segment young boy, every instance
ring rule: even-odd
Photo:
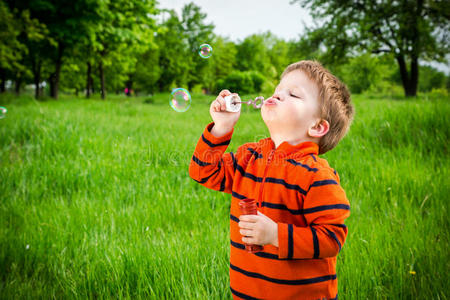
[[[189,168],[190,177],[207,188],[232,194],[230,214],[230,288],[234,299],[336,299],[338,290],[336,272],[336,258],[346,238],[347,228],[343,223],[350,213],[349,202],[341,186],[338,174],[328,165],[327,161],[317,156],[334,148],[347,132],[353,118],[353,110],[349,92],[344,84],[316,61],[302,61],[289,65],[284,71],[272,97],[264,101],[261,111],[262,118],[269,129],[270,137],[240,146],[235,153],[224,153],[229,143],[240,112],[226,112],[224,98],[231,93],[227,90],[223,90],[209,108],[213,121],[207,125],[197,144]],[[241,215],[238,203],[243,198],[257,199],[259,215]],[[263,250],[253,254],[245,251],[245,244],[263,245]]]

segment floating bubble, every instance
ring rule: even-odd
[[[208,44],[201,44],[199,48],[199,55],[203,58],[209,58],[212,54],[212,47]]]
[[[187,90],[183,88],[177,88],[172,90],[170,104],[173,109],[178,112],[183,112],[187,111],[190,106],[191,102],[191,96]]]
[[[7,109],[5,107],[1,107],[0,105],[0,119],[1,119],[6,117]]]

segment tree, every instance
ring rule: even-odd
[[[215,92],[219,80],[223,79],[233,72],[236,64],[236,52],[237,54],[236,46],[233,42],[223,38],[217,35],[212,42],[213,50],[213,55],[208,59],[208,63],[207,67],[202,74],[203,76],[203,83],[207,93]]]
[[[441,72],[430,66],[421,66],[420,71],[422,75],[419,80],[419,91],[425,92],[429,92],[430,91],[434,88],[438,89],[440,88],[445,89],[446,87],[446,82],[447,78],[445,74],[446,73]]]
[[[5,85],[7,78],[7,73],[20,66],[20,61],[26,49],[24,45],[19,41],[18,37],[20,33],[17,22],[7,6],[2,2],[0,2],[0,78],[1,82],[0,87],[0,92],[5,92]]]
[[[156,90],[156,84],[161,74],[161,70],[158,64],[159,58],[159,50],[156,45],[155,45],[140,55],[139,55],[138,59],[133,76],[134,82],[134,89],[136,93],[141,92],[154,93]]]
[[[206,70],[211,60],[202,58],[198,53],[200,44],[210,44],[214,37],[213,30],[215,25],[209,24],[205,24],[206,14],[202,13],[200,7],[191,2],[183,7],[181,17],[181,29],[184,35],[191,59],[193,65],[191,71],[188,73],[187,84],[190,91],[195,84],[204,84],[206,77]],[[214,56],[214,49],[213,54]]]
[[[83,39],[88,35],[88,30],[90,26],[96,19],[96,12],[100,1],[84,0],[73,1],[65,0],[42,0],[38,1],[28,0],[6,0],[11,9],[15,9],[20,12],[29,10],[31,19],[36,19],[41,23],[45,25],[48,30],[48,36],[55,42],[45,45],[41,44],[43,51],[36,54],[36,57],[48,59],[53,63],[53,69],[49,77],[50,87],[50,94],[54,99],[58,98],[59,80],[64,57]]]
[[[384,85],[383,81],[388,81],[392,75],[392,72],[396,72],[395,65],[391,57],[380,57],[372,55],[369,53],[363,53],[365,54],[350,58],[348,62],[335,71],[335,75],[339,76],[347,85],[352,93],[361,93],[370,89],[368,88],[374,89],[377,87],[381,87]],[[393,62],[390,64],[386,64],[386,61]]]
[[[399,1],[383,0],[378,1],[366,0],[351,1],[347,0],[294,0],[290,3],[299,3],[303,6],[309,8],[314,18],[323,22],[320,26],[308,29],[308,36],[317,46],[324,45],[327,50],[327,57],[332,61],[344,60],[349,53],[355,55],[351,51],[357,51],[366,50],[373,53],[392,53],[398,64],[404,90],[406,96],[416,96],[419,74],[419,59],[444,61],[449,49],[450,6],[448,1],[413,0],[403,0]]]
[[[36,53],[41,50],[40,44],[51,44],[52,40],[48,35],[48,31],[45,25],[41,23],[36,19],[31,18],[29,9],[21,10],[13,8],[13,12],[5,3],[0,2],[0,75],[1,83],[0,88],[1,92],[5,92],[5,82],[7,77],[15,80],[15,86],[16,93],[19,93],[21,84],[33,75],[36,88],[36,97],[39,97],[39,84],[42,65],[41,66],[42,59],[36,59]]]
[[[270,68],[270,63],[267,51],[266,40],[266,36],[262,34],[254,34],[245,38],[242,42],[237,45],[237,57],[239,58],[237,61],[237,68],[242,71],[258,71],[262,73],[266,73]]]
[[[119,52],[121,55],[121,68],[131,73],[131,71],[128,66],[135,66],[137,54],[144,52],[148,47],[152,45],[154,25],[151,15],[155,13],[155,0],[149,0],[146,1],[136,0],[131,1],[127,0],[112,0],[110,1],[102,1],[99,10],[99,18],[95,27],[95,36],[93,48],[98,60],[98,64],[101,87],[101,96],[103,100],[106,96],[105,77],[105,67],[112,64],[114,58]]]
[[[163,20],[155,38],[155,41],[159,50],[159,65],[161,72],[160,76],[157,82],[158,90],[163,91],[175,87],[174,84],[178,87],[187,86],[189,73],[194,69],[193,56],[192,56],[187,44],[185,35],[179,19],[174,10],[163,10],[169,15],[167,20]]]

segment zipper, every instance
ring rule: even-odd
[[[265,184],[267,170],[270,163],[272,159],[273,155],[275,151],[276,150],[271,150],[270,154],[269,155],[268,159],[264,172],[264,174],[260,190],[259,201],[259,205],[260,211],[262,208],[262,199],[264,187],[264,182]]]

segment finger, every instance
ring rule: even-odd
[[[257,211],[257,215],[265,218],[270,218],[268,217],[259,211]]]
[[[220,104],[216,99],[215,103],[214,108],[215,106],[215,111],[218,112],[222,111],[221,110],[221,105]]]
[[[240,233],[242,236],[251,237],[254,235],[254,231],[253,230],[245,229],[240,229]]]
[[[226,104],[225,100],[221,97],[218,97],[217,100],[220,105],[221,110],[224,110],[222,111],[226,110]]]
[[[215,107],[217,112],[219,112],[223,109],[221,109],[222,105],[221,107],[221,103],[218,96],[218,99],[215,100]]]
[[[257,239],[253,237],[242,237],[242,241],[246,244],[254,245],[258,244],[257,241]]]
[[[254,229],[255,225],[255,223],[246,222],[242,221],[241,220],[238,224],[239,227],[243,229],[252,229],[250,230]]]
[[[257,222],[260,217],[257,215],[241,215],[239,218],[240,221],[251,222]]]
[[[231,94],[231,92],[229,90],[225,89],[226,90],[222,90],[219,94],[219,96],[224,97],[225,97]]]

